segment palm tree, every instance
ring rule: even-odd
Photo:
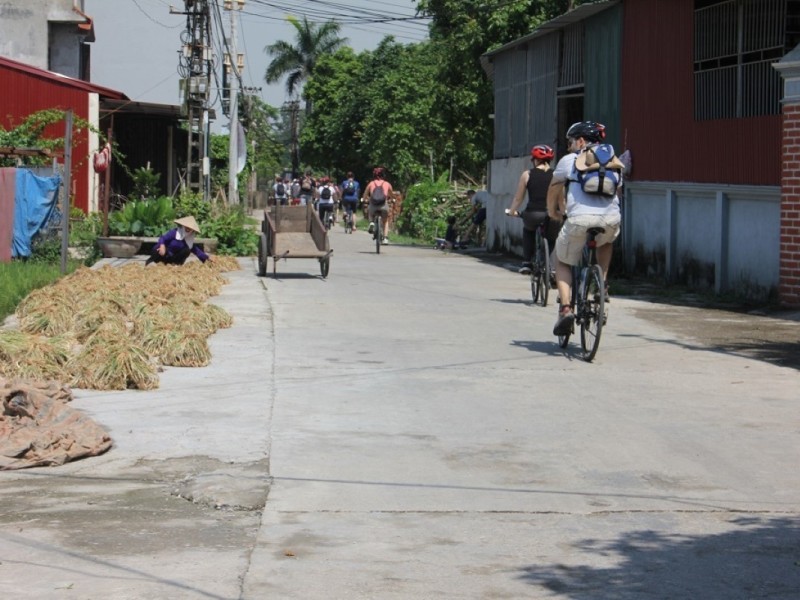
[[[334,53],[346,43],[348,39],[339,37],[340,25],[334,21],[328,21],[317,26],[304,16],[302,22],[291,16],[286,19],[296,28],[296,41],[294,45],[282,40],[266,46],[263,50],[273,58],[265,73],[264,79],[268,83],[275,83],[287,74],[286,88],[288,95],[293,98],[307,79],[311,77],[318,60],[322,55]],[[311,102],[306,100],[306,115],[311,113]]]

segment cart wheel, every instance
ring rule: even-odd
[[[266,234],[262,232],[259,237],[258,254],[258,275],[262,277],[266,275],[267,269],[267,250],[267,238]]]
[[[330,262],[330,257],[320,259],[320,266],[321,274],[323,278],[327,278],[329,272]]]

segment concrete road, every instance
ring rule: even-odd
[[[278,278],[258,278],[251,260],[215,301],[234,313],[236,324],[212,338],[213,364],[203,369],[168,369],[155,392],[77,393],[75,403],[109,428],[117,446],[104,456],[52,469],[0,474],[0,595],[4,598],[296,598],[300,599],[403,598],[704,598],[797,598],[800,587],[800,506],[798,370],[709,350],[633,315],[640,303],[615,297],[596,362],[583,363],[574,344],[564,353],[551,334],[556,309],[530,306],[527,279],[492,259],[389,245],[379,257],[364,231],[346,237],[339,228],[330,235],[335,251],[327,281],[313,260],[293,259],[278,264]]]

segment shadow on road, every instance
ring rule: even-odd
[[[576,555],[592,555],[602,564],[614,563],[612,567],[570,564],[530,565],[522,568],[520,577],[533,585],[540,586],[562,597],[580,600],[613,598],[619,600],[650,598],[691,598],[709,600],[726,600],[763,598],[780,599],[796,598],[800,589],[800,554],[797,543],[800,538],[800,521],[788,517],[772,518],[748,517],[728,521],[733,530],[711,535],[690,535],[649,530],[630,531],[613,540],[586,539],[572,545]]]

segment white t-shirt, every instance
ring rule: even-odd
[[[620,215],[619,200],[617,195],[610,199],[595,194],[587,194],[582,190],[577,178],[577,173],[574,167],[577,153],[570,153],[560,159],[553,173],[552,182],[559,182],[568,181],[567,200],[567,216],[588,215]]]
[[[330,186],[321,186],[318,188],[319,200],[320,204],[330,205],[334,204],[335,200],[334,201],[335,193],[335,187],[328,185]],[[322,195],[323,190],[327,188],[330,190],[330,198],[326,200]]]

